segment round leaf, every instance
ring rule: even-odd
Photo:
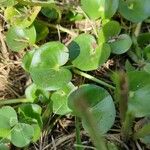
[[[23,29],[24,28],[18,27],[11,27],[8,31],[6,37],[6,42],[8,46],[12,51],[16,51],[17,52],[24,49],[25,48],[29,45],[31,45],[35,43],[36,37],[36,32],[34,26],[31,26],[31,27]]]
[[[94,0],[90,1],[92,0],[81,0],[81,5],[83,9],[87,14],[90,18],[94,19],[98,19],[100,17],[111,18],[115,13],[118,7],[119,1],[119,0]]]
[[[81,34],[70,44],[69,49],[73,55],[73,53],[75,53],[77,57],[72,61],[73,65],[79,69],[83,70],[84,71],[96,70],[100,65],[104,64],[110,55],[110,48],[108,44],[103,44],[99,46],[97,46],[95,38],[91,35],[87,34]],[[75,48],[79,47],[78,48],[78,49]],[[76,52],[77,51],[79,52]]]
[[[68,99],[68,95],[75,89],[75,86],[71,83],[69,83],[69,84],[65,86],[61,89],[53,93],[51,98],[53,103],[53,113],[61,115],[65,115],[71,112],[71,111],[68,107],[67,103]]]
[[[121,29],[120,24],[116,21],[110,21],[106,23],[105,23],[102,27],[99,34],[99,43],[103,43],[109,41],[107,40],[111,40],[112,37],[116,36],[120,33]]]
[[[83,126],[87,129],[88,129],[88,125],[86,119],[86,118],[84,115],[84,108],[81,107],[84,105],[90,111],[93,117],[93,118],[98,126],[98,132],[104,133],[108,131],[114,123],[116,111],[115,113],[115,107],[112,98],[108,92],[104,89],[98,86],[94,85],[84,85],[79,88],[71,93],[68,99],[68,104],[69,108],[73,110],[73,111],[76,115],[81,117],[83,122]]]
[[[126,1],[124,0],[120,0],[119,8],[119,12],[120,12],[122,16],[130,21],[137,23],[137,22],[141,22],[145,19],[150,15],[150,1],[148,0],[130,0]]]
[[[0,124],[0,130],[6,129],[10,129],[12,127],[16,124],[17,124],[18,121],[16,112],[12,107],[8,106],[5,106],[1,108],[0,111],[0,121],[1,119]]]
[[[31,74],[33,80],[36,85],[42,88],[44,88],[48,90],[55,90],[59,89],[69,82],[71,79],[71,74],[69,70],[62,67],[68,60],[69,56],[67,47],[59,42],[50,42],[43,45],[38,49],[36,51],[33,56],[29,70]]]
[[[111,50],[112,48],[112,53],[117,54],[122,54],[128,51],[132,44],[132,40],[131,40],[130,36],[126,35],[127,34],[123,34],[121,35],[120,35],[116,41],[111,43],[110,44]]]
[[[34,133],[34,128],[30,125],[22,123],[18,123],[13,129],[11,133],[11,142],[17,147],[24,147],[28,145],[31,141],[33,137]]]

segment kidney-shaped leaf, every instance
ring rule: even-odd
[[[123,34],[119,36],[117,40],[111,43],[110,44],[111,50],[112,48],[112,53],[117,54],[122,54],[128,51],[132,44],[132,41],[129,35]]]
[[[33,137],[34,133],[34,128],[30,125],[23,123],[18,123],[13,129],[11,133],[11,141],[15,146],[20,147],[24,147],[28,145],[31,141]]]
[[[24,49],[25,48],[29,45],[31,45],[35,43],[36,39],[36,32],[34,26],[32,26],[28,28],[24,28],[24,29],[20,27],[11,27],[8,31],[6,37],[6,42],[8,46],[12,51],[16,51],[17,52]]]
[[[118,7],[119,1],[120,0],[112,0],[114,1],[110,0],[81,0],[81,5],[83,9],[87,14],[90,18],[94,19],[98,19],[99,17],[110,18],[114,15]]]
[[[130,21],[135,22],[135,23],[140,22],[147,18],[150,14],[150,1],[148,0],[132,0],[130,1],[120,0],[119,9],[119,11],[123,17],[124,17]]]
[[[69,109],[67,104],[68,100],[68,96],[75,88],[75,86],[70,82],[69,84],[65,86],[61,89],[53,93],[51,98],[53,103],[53,113],[61,115],[65,115],[71,112],[71,110]]]
[[[110,129],[114,122],[116,113],[114,104],[112,98],[108,92],[104,89],[98,86],[94,85],[83,85],[76,90],[71,93],[68,99],[68,104],[69,108],[73,110],[73,111],[76,115],[81,117],[83,122],[83,127],[84,125],[85,129],[88,129],[88,125],[86,119],[83,114],[84,114],[85,108],[89,110],[91,113],[95,122],[96,122],[99,131],[98,132],[104,133],[108,131]],[[81,107],[84,106],[84,108]]]
[[[69,49],[72,52],[69,52],[73,55],[74,53],[76,56],[72,62],[75,67],[84,71],[88,71],[97,69],[99,66],[106,62],[106,61],[110,55],[110,46],[107,44],[103,44],[99,46],[98,47],[95,39],[92,35],[86,34],[81,34],[70,44]],[[78,50],[78,55],[77,53]]]
[[[69,70],[62,67],[68,61],[69,55],[67,47],[59,42],[50,42],[43,45],[39,48],[36,51],[33,56],[30,67],[29,71],[31,74],[33,80],[36,85],[42,88],[44,88],[48,90],[55,90],[59,89],[69,82],[71,79],[71,74]]]

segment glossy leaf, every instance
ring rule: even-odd
[[[69,109],[67,104],[68,100],[68,96],[75,88],[75,86],[71,83],[69,83],[69,84],[65,86],[61,89],[53,93],[51,98],[53,103],[53,113],[61,115],[65,115],[71,112],[71,110]]]
[[[6,20],[10,22],[13,26],[19,26],[23,28],[29,27],[34,21],[41,9],[41,7],[39,6],[35,6],[31,8],[23,7],[17,7],[19,8],[12,7],[8,7],[5,11],[5,16]]]
[[[130,48],[132,44],[132,40],[131,40],[130,36],[127,35],[127,34],[123,34],[119,36],[117,40],[111,43],[110,44],[111,50],[112,48],[112,53],[117,54],[122,54],[128,51]]]
[[[34,26],[31,26],[31,27],[23,29],[20,27],[11,27],[8,31],[6,37],[6,42],[9,48],[13,51],[17,52],[24,49],[25,48],[30,45],[33,45],[35,43],[36,37],[36,32]]]
[[[105,23],[102,27],[99,34],[99,43],[103,43],[109,41],[107,40],[111,40],[112,37],[116,36],[120,33],[121,29],[120,24],[116,21],[110,21],[106,23]]]
[[[112,0],[114,1],[108,0],[81,0],[81,4],[82,8],[87,14],[91,19],[97,19],[101,17],[106,18],[111,18],[115,13],[118,7],[119,1],[120,0]]]
[[[38,49],[36,51],[33,56],[31,63],[30,70],[31,75],[33,80],[36,85],[42,88],[44,88],[48,90],[56,90],[61,88],[65,84],[69,83],[69,82],[71,79],[71,74],[69,70],[62,67],[67,62],[69,58],[68,49],[64,45],[59,42],[50,42],[43,45]]]
[[[34,49],[30,51],[27,51],[22,59],[22,66],[25,71],[29,72],[30,65],[31,65],[32,58],[35,51],[35,49]]]
[[[33,137],[34,133],[34,130],[32,126],[24,123],[18,123],[13,129],[11,133],[11,141],[15,146],[20,147],[24,147],[28,145],[31,141]]]
[[[86,117],[83,115],[85,110],[84,109],[86,108],[81,108],[83,105],[90,111],[93,117],[93,118],[98,126],[98,132],[105,133],[110,129],[114,122],[115,118],[115,107],[112,98],[108,92],[104,89],[98,86],[94,85],[90,84],[92,85],[84,85],[80,87],[76,90],[71,93],[68,99],[68,104],[69,108],[73,110],[74,114],[81,117],[83,122],[83,125],[85,129],[88,129],[88,125],[86,121]]]
[[[105,63],[108,58],[110,55],[110,48],[108,44],[103,44],[99,46],[97,44],[95,39],[92,35],[86,34],[81,34],[70,44],[69,49],[72,52],[69,52],[73,55],[74,53],[76,56],[72,62],[75,67],[84,71],[88,71],[97,69],[100,66]]]
[[[149,10],[150,8],[150,1],[148,0],[132,0],[130,1],[120,0],[119,7],[119,11],[123,17],[130,21],[135,22],[135,23],[140,22],[147,18],[150,14]]]

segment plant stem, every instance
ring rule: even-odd
[[[88,74],[83,72],[76,69],[73,69],[73,71],[77,74],[82,76],[95,82],[102,85],[112,89],[115,90],[115,87],[103,81],[92,76]]]
[[[76,144],[78,145],[82,145],[80,134],[80,125],[79,118],[77,117],[75,117],[75,121],[76,131]],[[83,150],[83,147],[76,147],[76,150]]]
[[[16,99],[4,100],[0,100],[0,106],[3,105],[7,105],[19,103],[24,103],[31,102],[29,100],[24,98],[25,99]]]
[[[77,35],[76,33],[66,28],[65,28],[58,24],[56,25],[49,23],[46,22],[41,20],[37,20],[44,25],[46,25],[48,27],[56,29],[69,34],[74,37],[78,36]]]
[[[122,136],[125,141],[129,140],[130,137],[132,133],[132,128],[134,117],[132,114],[132,113],[127,112],[126,115],[126,117],[122,127]]]

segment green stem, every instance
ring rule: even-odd
[[[73,69],[73,71],[77,74],[82,76],[95,82],[102,85],[112,89],[115,90],[115,87],[103,81],[92,76],[88,74],[83,72],[76,69]]]
[[[76,144],[78,145],[82,145],[81,137],[80,132],[80,124],[79,120],[81,120],[77,117],[75,117],[75,121],[76,131]],[[76,147],[76,150],[83,150],[83,147]]]
[[[122,127],[122,136],[124,140],[125,141],[129,140],[129,139],[132,134],[132,129],[134,117],[132,113],[127,112],[126,115],[125,120]]]
[[[74,37],[78,36],[77,35],[75,32],[68,30],[70,29],[65,28],[58,24],[56,25],[49,23],[46,22],[41,20],[37,20],[44,25],[46,25],[48,27],[56,29],[69,34]]]
[[[16,99],[4,100],[0,100],[0,106],[3,105],[7,105],[19,103],[25,103],[29,102],[29,100],[24,98],[25,99]]]

